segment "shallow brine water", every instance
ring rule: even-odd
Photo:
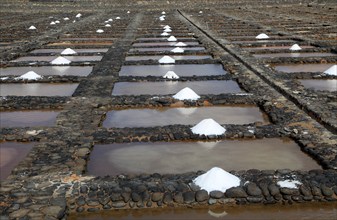
[[[232,207],[225,207],[195,208],[169,208],[147,209],[132,209],[126,210],[104,211],[97,213],[72,214],[66,219],[73,220],[133,220],[188,220],[214,220],[218,219],[225,220],[276,220],[287,219],[291,220],[295,219],[302,220],[337,220],[337,211],[336,204],[332,202],[328,203],[317,203],[285,205],[273,205],[269,206],[263,205],[255,205]]]
[[[221,75],[225,75],[227,72],[223,68],[221,64],[185,64],[181,65],[134,65],[122,66],[122,67],[119,73],[120,76],[146,76],[150,75],[155,76],[163,76],[169,71],[173,71],[179,76],[185,77],[192,76]]]
[[[267,123],[268,121],[267,117],[260,111],[258,107],[252,107],[248,106],[244,107],[236,106],[214,106],[210,107],[200,107],[178,108],[133,109],[117,110],[109,111],[103,123],[103,127],[116,127],[120,128],[127,127],[147,127],[171,125],[175,124],[190,125],[194,125],[207,118],[212,118],[220,124],[245,124],[259,122]]]
[[[108,49],[106,48],[90,48],[86,49],[72,49],[78,53],[104,53],[108,51]],[[37,49],[30,52],[31,53],[60,53],[66,48],[61,48],[63,49]]]
[[[133,48],[128,51],[131,52],[141,52],[156,51],[154,52],[161,51],[170,51],[174,49],[176,47],[154,47],[142,48],[138,47],[140,48]],[[183,47],[184,51],[203,51],[206,49],[203,47]]]
[[[302,85],[306,88],[308,89],[321,90],[333,91],[337,91],[337,80],[299,80]]]
[[[1,96],[71,96],[79,85],[78,83],[29,83],[25,84],[21,83],[7,83],[1,85],[0,92]]]
[[[0,181],[5,180],[10,174],[13,169],[18,165],[20,161],[22,161],[33,147],[35,143],[28,143],[8,142],[0,142]]]
[[[199,95],[213,94],[232,93],[237,93],[241,92],[241,90],[236,82],[230,80],[226,81],[216,80],[209,80],[207,81],[188,81],[184,82],[176,81],[154,82],[121,82],[115,83],[112,93],[112,95],[162,95],[175,94],[186,87],[190,88]]]
[[[34,71],[35,72],[39,75],[45,76],[50,75],[67,76],[65,75],[82,76],[86,76],[90,74],[93,68],[92,66],[45,66],[31,67],[25,66],[27,67],[16,67],[0,68],[0,74],[1,76],[8,75],[13,75],[20,76],[30,71]]]
[[[277,65],[273,65],[276,71],[285,72],[289,73],[294,72],[323,72],[335,64],[333,63],[329,64],[299,64],[281,65],[283,64]]]
[[[27,110],[23,111],[4,111],[0,112],[1,117],[0,118],[0,122],[1,128],[16,127],[26,127],[47,126],[54,126],[58,115],[61,112],[57,111],[48,111],[30,110]]]
[[[88,166],[88,174],[98,176],[125,174],[140,174],[144,173],[148,174],[157,173],[167,174],[174,173],[183,173],[193,171],[203,170],[207,171],[213,167],[219,167],[225,170],[274,169],[284,169],[301,170],[320,169],[320,166],[313,160],[302,152],[296,143],[288,139],[280,139],[273,138],[269,139],[243,140],[230,140],[214,142],[172,142],[138,143],[119,144],[95,145],[89,159]]]
[[[137,43],[133,43],[132,46],[135,47],[151,47],[166,46],[170,46],[174,47],[178,42],[178,41],[176,42],[151,42]],[[185,41],[187,42],[182,42],[185,44],[189,46],[194,46],[199,45],[199,42],[197,41]]]
[[[324,57],[333,56],[337,56],[337,54],[331,53],[300,53],[294,52],[296,53],[275,53],[257,54],[253,54],[254,57],[259,58],[263,58],[268,57],[266,58],[283,57]]]
[[[267,46],[255,47],[241,47],[244,48],[246,50],[271,50],[284,49],[288,49],[292,46],[271,46],[267,45],[269,46],[265,45]],[[309,46],[301,45],[300,47],[303,49],[312,48],[316,48],[313,46]]]
[[[178,55],[180,56],[174,55],[169,56],[175,60],[195,60],[206,59],[210,59],[213,57],[209,55]],[[125,61],[136,61],[153,60],[158,60],[162,58],[163,57],[162,55],[158,56],[154,55],[155,56],[127,56],[125,59]]]
[[[56,56],[26,56],[24,57],[20,57],[12,61],[13,62],[22,62],[26,61],[37,62],[41,62],[45,61],[46,62],[50,62],[58,57]],[[73,62],[77,62],[94,61],[100,61],[102,58],[102,56],[63,56],[68,60]]]

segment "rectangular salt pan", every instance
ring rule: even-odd
[[[213,57],[209,55],[181,55],[179,56],[175,55],[171,55],[169,56],[175,60],[195,60],[206,59],[210,59]],[[155,56],[127,56],[125,59],[125,61],[136,61],[153,60],[158,60],[162,58],[164,56],[162,55],[158,56],[154,55]]]
[[[119,73],[120,76],[149,76],[147,75],[156,76],[163,76],[169,71],[173,71],[179,76],[184,77],[195,76],[220,75],[224,75],[227,73],[220,64],[183,64],[181,65],[134,65],[122,66],[122,67]]]
[[[54,75],[63,76],[85,76],[89,75],[92,71],[93,67],[91,66],[39,66],[37,67],[14,67],[0,68],[0,74],[1,76],[10,75],[20,76],[30,71],[33,71],[42,76]]]
[[[47,126],[54,126],[56,121],[56,118],[59,113],[59,111],[39,111],[33,110],[35,111],[8,111],[0,112],[1,118],[0,116],[1,128],[14,127],[26,127]]]
[[[331,53],[268,53],[264,54],[253,54],[254,57],[259,58],[265,58],[282,57],[294,57],[292,58],[299,57],[324,57],[333,56],[337,56],[337,54]]]
[[[274,65],[274,69],[281,72],[285,72],[289,73],[294,72],[320,72],[322,73],[329,68],[335,64],[337,64],[337,63],[331,63],[329,64],[300,64],[282,65],[283,64],[278,65]]]
[[[284,169],[299,170],[303,170],[320,169],[317,163],[302,152],[297,144],[292,141],[273,138],[271,139],[262,139],[245,141],[229,140],[216,142],[164,143],[135,143],[123,144],[95,145],[90,157],[87,169],[89,174],[99,176],[125,174],[160,173],[164,174],[179,173],[202,170],[206,171],[213,167],[220,167],[225,170],[247,170],[251,169],[268,170]]]
[[[216,80],[210,80],[206,81],[189,81],[183,82],[177,81],[155,82],[121,82],[115,83],[113,88],[112,95],[162,95],[175,94],[186,87],[190,88],[199,95],[213,94],[215,95],[225,93],[237,93],[241,92],[241,90],[236,82],[230,80],[226,81]]]
[[[108,49],[106,48],[94,48],[82,49],[78,49],[74,48],[73,50],[78,53],[104,53],[108,51]],[[37,49],[30,52],[31,53],[60,53],[65,49]]]
[[[170,51],[174,49],[176,47],[151,47],[145,48],[147,47],[141,48],[142,47],[137,47],[129,50],[129,52],[148,52],[153,51],[157,52],[162,51]],[[184,49],[184,51],[203,51],[206,49],[203,47],[180,47]]]
[[[132,46],[135,47],[145,47],[145,46],[149,47],[153,46],[151,47],[164,46],[170,46],[175,47],[175,44],[179,43],[177,42],[147,42],[145,43],[133,43]],[[182,42],[189,46],[194,46],[199,45],[199,42],[195,41],[190,41],[186,42]]]
[[[195,125],[204,119],[211,118],[220,124],[245,124],[259,122],[267,123],[268,121],[267,117],[260,111],[258,107],[234,107],[236,106],[228,107],[217,107],[206,107],[174,108],[139,109],[114,110],[107,113],[107,116],[103,123],[103,127],[115,127],[119,128],[130,127],[146,127],[163,126],[176,124],[189,125]]]
[[[60,84],[42,83],[29,83],[25,84],[21,83],[7,83],[1,85],[0,92],[1,96],[71,96],[74,92],[78,85],[78,83],[64,83]]]
[[[23,62],[27,61],[32,62],[50,62],[58,57],[56,56],[26,56],[24,57],[20,57],[12,61],[13,62]],[[63,56],[68,60],[74,62],[78,62],[95,61],[100,61],[102,58],[102,56]]]
[[[335,80],[299,80],[302,85],[306,88],[308,89],[321,90],[331,91],[332,92],[337,91],[337,80],[333,79]]]

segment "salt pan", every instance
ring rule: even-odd
[[[61,52],[61,55],[70,55],[78,53],[70,48],[67,48]]]
[[[177,43],[174,45],[178,47],[182,46],[186,46],[188,45],[182,42],[178,42],[180,43]]]
[[[163,56],[160,60],[159,58],[159,63],[175,63],[175,60],[169,56]]]
[[[177,41],[177,40],[174,36],[170,36],[167,40],[171,42]]]
[[[222,169],[217,167],[214,167],[207,172],[206,173],[199,176],[193,180],[193,183],[200,187],[200,188],[205,190],[209,193],[213,191],[217,191],[226,192],[226,190],[231,188],[234,187],[240,186],[240,184],[241,180],[236,176],[229,173]]]
[[[328,69],[324,71],[324,73],[329,75],[333,75],[337,76],[337,65],[334,65],[332,66]]]
[[[293,44],[295,45],[292,45],[289,49],[293,51],[299,50],[303,49],[297,44]]]
[[[259,39],[267,39],[270,37],[264,33],[262,33],[258,35],[254,38]]]
[[[162,77],[164,78],[173,79],[177,79],[180,77],[173,71],[169,71]]]
[[[99,29],[95,32],[99,33],[103,33],[104,31],[101,29]]]
[[[31,26],[27,29],[31,30],[35,30],[38,29],[34,26]]]
[[[179,47],[177,47],[173,49],[172,48],[171,52],[178,53],[183,53],[184,51],[184,49]]]
[[[297,189],[299,184],[300,186],[302,183],[296,180],[285,180],[283,181],[278,181],[277,184],[278,185],[283,188],[290,188]]]
[[[225,133],[226,131],[226,129],[212,119],[205,119],[203,120],[193,127],[191,128],[192,132],[192,133],[202,135],[221,135]]]
[[[196,100],[200,98],[200,96],[196,94],[193,90],[188,87],[185,88],[181,90],[176,94],[172,97],[179,100]]]
[[[41,75],[39,75],[33,71],[30,71],[24,74],[19,77],[18,77],[14,79],[18,79],[33,80],[37,80],[43,78]]]
[[[69,64],[72,62],[67,59],[61,56],[60,56],[50,62],[51,64],[56,65],[60,65]]]

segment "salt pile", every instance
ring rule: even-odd
[[[76,15],[76,18],[80,18],[82,15],[83,14],[79,13]]]
[[[50,24],[51,25],[55,25],[56,23],[52,21]]]
[[[188,45],[182,42],[178,42],[180,43],[177,43],[174,45],[178,47],[182,46],[186,46]]]
[[[171,42],[177,41],[177,40],[174,36],[170,36],[167,40]]]
[[[58,24],[61,22],[57,20],[54,22]]]
[[[164,21],[166,19],[163,17],[159,17],[160,22],[161,21]]]
[[[200,14],[204,13],[202,12],[204,11],[199,11]]]
[[[289,49],[293,51],[299,50],[303,49],[297,44],[293,44],[295,45],[292,45]]]
[[[302,183],[296,180],[286,180],[282,181],[278,181],[277,184],[278,185],[283,188],[290,188],[297,189],[298,187],[298,185],[302,185]]]
[[[226,190],[231,188],[234,187],[240,186],[240,182],[241,180],[236,176],[229,173],[222,169],[217,167],[214,167],[207,172],[206,173],[199,176],[193,180],[193,183],[200,187],[200,188],[205,190],[209,193],[213,191],[217,191],[226,192]]]
[[[181,90],[176,94],[172,97],[179,100],[196,100],[200,98],[200,96],[196,94],[193,90],[188,87],[185,88]]]
[[[131,11],[127,11],[127,14],[131,13],[129,12]]]
[[[164,32],[160,35],[162,36],[166,36],[171,35],[169,33],[165,32]]]
[[[62,19],[66,21],[70,19],[68,17],[64,17],[66,18],[64,18]]]
[[[172,48],[171,52],[178,53],[183,53],[184,51],[184,49],[179,47],[177,47],[173,49]]]
[[[203,120],[193,127],[191,128],[192,132],[192,133],[202,135],[221,135],[225,133],[226,131],[226,129],[212,119],[205,119]]]
[[[174,59],[169,56],[163,56],[160,60],[159,58],[159,63],[175,63],[175,59]]]
[[[103,33],[104,31],[101,29],[99,29],[95,32],[99,33]]]
[[[24,74],[19,77],[18,77],[14,79],[18,79],[33,80],[37,80],[43,78],[41,75],[39,75],[33,71],[30,71]]]
[[[27,29],[31,30],[35,30],[38,29],[34,26],[31,26]]]
[[[110,24],[106,24],[105,27],[111,27],[111,25]]]
[[[69,64],[72,62],[67,59],[61,56],[60,56],[50,62],[51,64],[56,65],[60,65]]]
[[[110,18],[110,19],[107,20],[110,22],[112,22],[114,20]]]
[[[270,37],[264,33],[262,33],[258,35],[254,38],[259,39],[267,39]]]
[[[164,29],[171,28],[169,25],[165,25],[164,28]]]
[[[324,73],[329,75],[333,75],[337,76],[337,65],[334,65],[332,66],[328,69],[324,71]]]
[[[164,11],[163,10],[161,14],[163,14],[163,15],[167,13]]]
[[[162,31],[167,32],[172,32],[172,30],[170,28],[166,28]]]
[[[61,52],[61,55],[70,55],[78,53],[70,48],[67,48]]]
[[[114,18],[118,20],[122,18],[119,17]]]
[[[177,79],[180,77],[173,71],[169,71],[162,77],[164,78],[173,79]]]

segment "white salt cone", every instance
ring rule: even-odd
[[[34,26],[31,26],[27,29],[31,30],[35,30],[38,29]]]
[[[175,63],[175,59],[174,59],[169,56],[166,56],[162,57],[160,60],[159,58],[159,63]]]
[[[110,24],[106,24],[105,27],[111,27],[111,25]]]
[[[297,44],[292,45],[289,49],[290,50],[295,51],[303,49]]]
[[[163,78],[172,79],[177,79],[180,77],[173,71],[168,71],[163,77]]]
[[[212,119],[205,119],[203,120],[193,127],[191,129],[192,133],[202,135],[221,135],[225,133],[226,131],[226,129]]]
[[[83,14],[79,13],[76,15],[76,18],[80,18],[82,15]]]
[[[184,51],[184,49],[179,47],[177,47],[173,49],[172,48],[171,52],[178,53],[183,53]]]
[[[58,57],[50,62],[51,64],[56,65],[61,65],[70,64],[71,62],[71,61],[61,56]]]
[[[337,65],[334,65],[332,66],[323,72],[325,73],[325,74],[337,76]]]
[[[182,46],[186,46],[188,45],[182,42],[178,42],[180,43],[177,43],[174,45],[178,47]]]
[[[167,41],[172,42],[178,41],[177,40],[174,36],[170,36],[167,40]]]
[[[199,176],[193,180],[193,183],[198,186],[202,189],[206,190],[209,193],[213,191],[217,191],[226,192],[226,190],[231,189],[229,188],[240,186],[241,179],[236,176],[222,169],[217,167],[214,167],[207,172],[206,173]]]
[[[61,55],[68,55],[77,54],[77,52],[70,48],[67,48],[61,52]]]
[[[185,88],[181,90],[176,94],[172,97],[179,100],[196,100],[200,98],[200,96],[196,94],[193,90],[188,87]]]
[[[170,34],[166,32],[164,32],[160,35],[163,36],[169,36]]]
[[[99,29],[95,32],[99,33],[103,33],[105,31],[101,29]]]
[[[168,25],[166,25],[162,28],[165,29],[169,29],[172,28]]]
[[[270,37],[264,33],[262,33],[258,35],[254,38],[259,39],[267,39]]]
[[[37,80],[43,78],[42,76],[38,74],[33,71],[30,71],[24,74],[19,77],[15,78],[16,79],[22,79],[33,80]]]

